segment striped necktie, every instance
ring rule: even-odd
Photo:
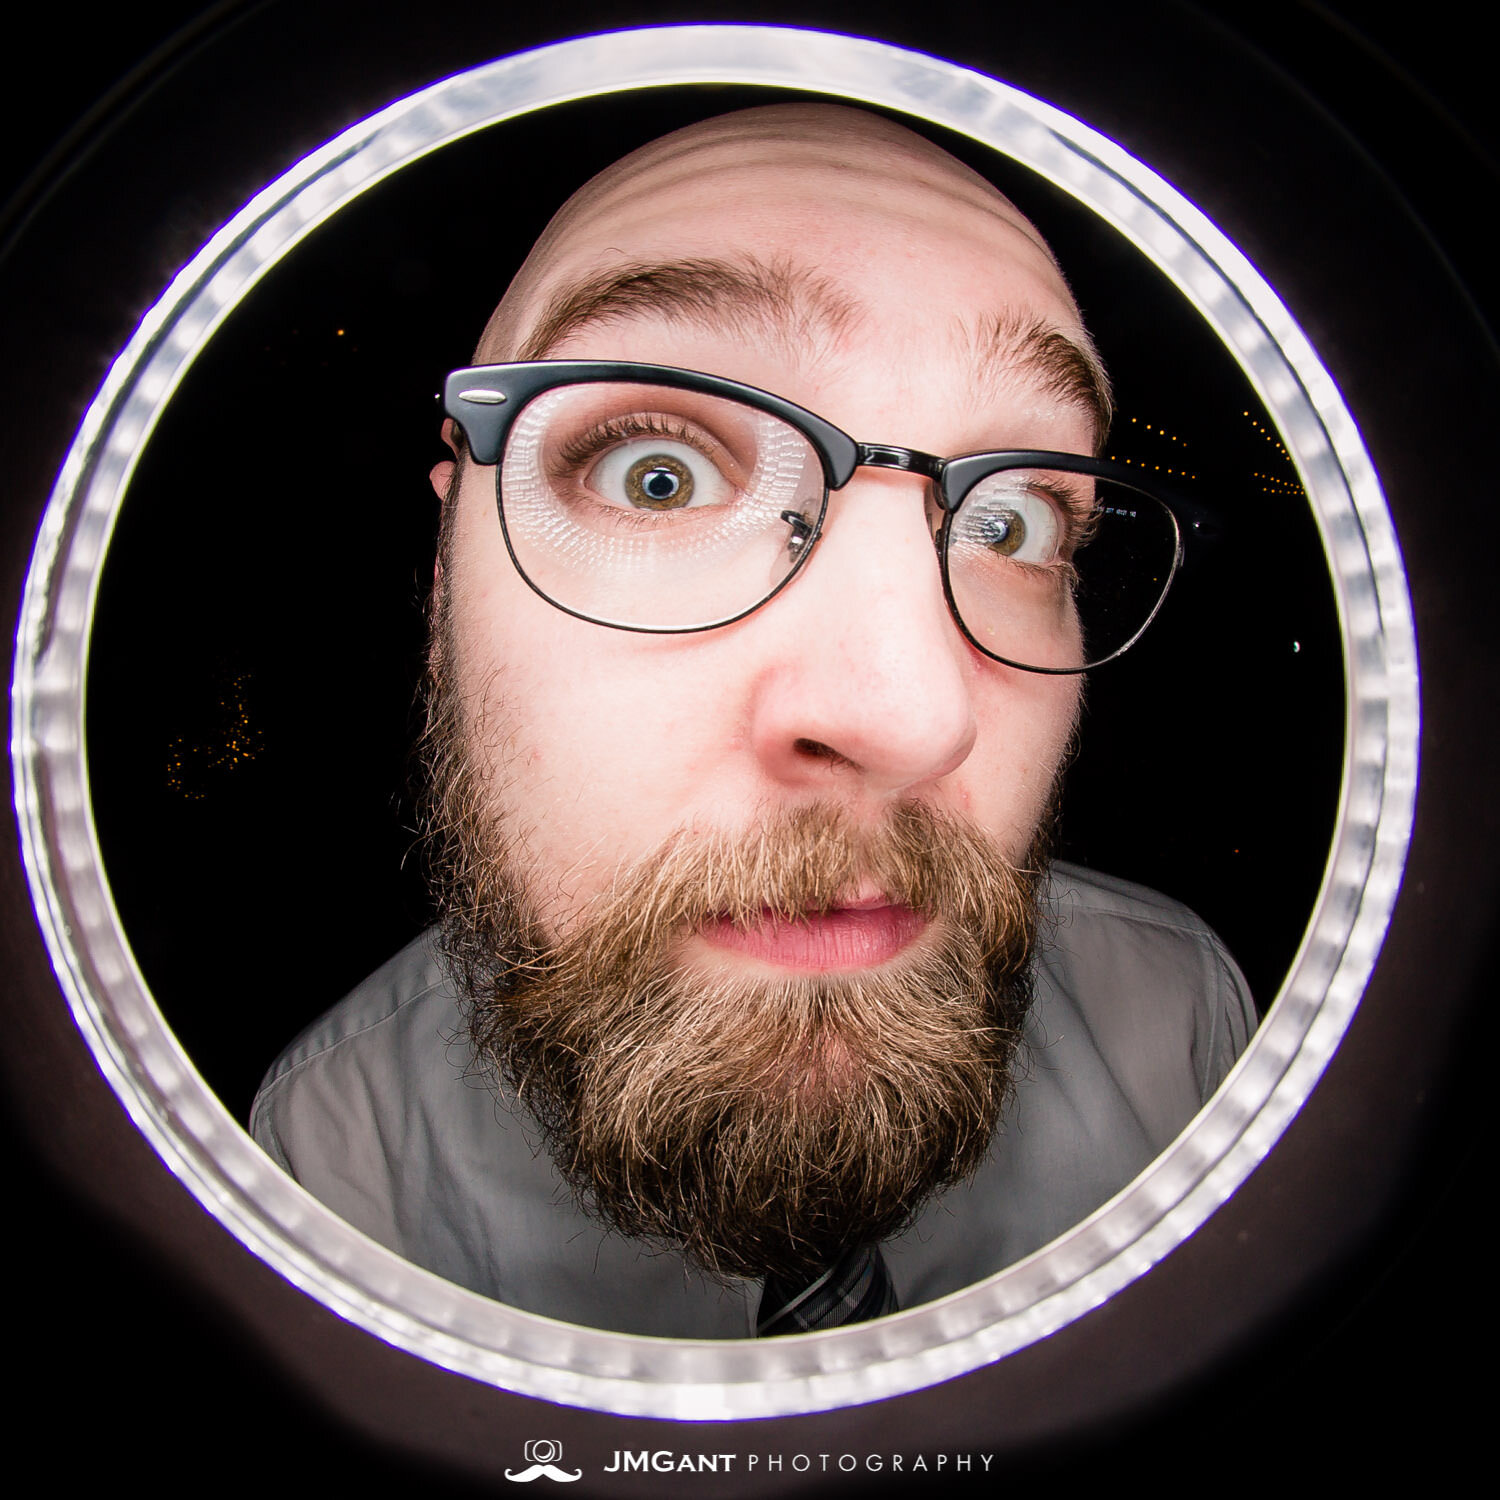
[[[850,1250],[809,1284],[789,1281],[777,1276],[767,1277],[757,1319],[757,1336],[765,1337],[827,1329],[872,1319],[900,1309],[889,1272],[877,1245]]]

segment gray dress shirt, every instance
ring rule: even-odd
[[[293,1043],[270,1070],[252,1108],[251,1133],[267,1152],[308,1190],[354,1226],[417,1265],[504,1303],[589,1327],[681,1338],[752,1337],[760,1284],[721,1286],[691,1271],[678,1255],[643,1246],[606,1229],[579,1211],[525,1112],[474,1069],[465,1038],[462,1006],[428,933],[410,944]],[[1256,1023],[1245,980],[1214,934],[1185,907],[1139,886],[1057,863],[1049,876],[1036,987],[1018,1085],[988,1157],[970,1180],[930,1201],[909,1230],[882,1246],[903,1309],[958,1290],[1031,1253],[1086,1216],[1132,1180],[1190,1121],[1228,1072]]]

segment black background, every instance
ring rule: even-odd
[[[9,180],[17,188],[0,275],[9,447],[5,580],[16,596],[38,510],[73,429],[109,361],[172,272],[245,197],[336,130],[420,84],[481,59],[588,29],[657,19],[759,19],[837,25],[969,61],[1073,110],[1136,150],[1207,209],[1257,261],[1312,335],[1347,395],[1387,482],[1412,574],[1424,656],[1424,783],[1411,873],[1379,976],[1348,1042],[1307,1112],[1238,1198],[1149,1282],[1030,1359],[1038,1407],[1061,1385],[1054,1418],[1024,1407],[1012,1425],[986,1405],[1011,1393],[978,1375],[939,1393],[845,1416],[705,1435],[702,1446],[787,1451],[1002,1449],[1006,1478],[1291,1482],[1293,1471],[1340,1484],[1419,1466],[1431,1481],[1483,1444],[1465,1349],[1481,1339],[1487,1262],[1465,1190],[1478,1161],[1495,804],[1484,773],[1492,716],[1494,485],[1485,479],[1497,368],[1485,317],[1494,308],[1486,223],[1497,137],[1475,39],[1427,6],[1418,20],[1383,19],[1359,6],[1059,5],[1048,16],[829,6],[654,10],[650,17],[572,6],[551,23],[431,17],[408,5],[144,6],[65,39],[66,66],[41,69],[8,103]],[[390,878],[364,895],[348,873],[400,859],[406,819],[398,796],[403,720],[370,786],[335,795],[350,703],[406,701],[418,645],[423,542],[432,507],[418,486],[408,508],[385,499],[379,535],[397,540],[350,559],[318,531],[318,505],[348,494],[346,464],[318,409],[316,370],[340,373],[354,339],[329,333],[318,274],[309,273],[305,314],[285,307],[222,341],[224,368],[245,368],[268,331],[351,340],[314,350],[271,348],[270,389],[293,383],[313,439],[304,473],[269,472],[245,391],[236,392],[213,516],[256,511],[245,531],[296,540],[237,556],[235,526],[196,539],[208,560],[235,558],[222,587],[184,585],[181,478],[203,462],[190,392],[143,470],[135,557],[116,567],[102,602],[89,721],[102,840],[143,964],[194,1058],[238,1111],[260,1068],[300,1019],[273,1011],[240,1028],[202,1019],[195,969],[170,938],[186,906],[259,910],[267,877],[247,865],[224,819],[254,826],[266,804],[214,786],[191,807],[172,806],[150,774],[171,738],[211,736],[213,710],[183,691],[207,684],[213,704],[238,674],[269,686],[254,705],[262,755],[258,797],[288,800],[283,882],[274,910],[327,921],[331,890],[354,912],[333,922],[369,935],[335,946],[344,974],[319,975],[313,1011],[392,947],[391,927],[420,924],[421,896]],[[570,1459],[603,1462],[614,1446],[699,1446],[696,1434],[580,1418],[429,1374],[307,1307],[229,1241],[151,1160],[83,1057],[41,960],[13,859],[7,860],[8,945],[16,954],[8,1062],[19,1104],[12,1140],[14,1296],[21,1307],[15,1364],[30,1392],[24,1429],[69,1477],[152,1476],[167,1490],[416,1483],[460,1490],[517,1462],[525,1437],[567,1436]],[[1289,688],[1259,654],[1283,638],[1288,605],[1249,625],[1231,680],[1258,673],[1253,721],[1211,725],[1175,761],[1121,767],[1127,737],[1079,769],[1069,847],[1175,891],[1225,931],[1264,995],[1281,968],[1331,816],[1326,676]],[[303,729],[323,681],[298,687],[295,633],[266,646],[275,601],[292,617],[331,568],[400,603],[387,636],[335,642],[345,699],[328,709],[333,727]],[[439,360],[457,365],[487,304],[457,307],[432,245],[485,243],[483,193],[448,206],[385,261],[406,269],[350,306],[375,315],[403,297],[419,317],[435,301]],[[1172,682],[1163,672],[1094,689],[1092,713],[1171,711]],[[133,817],[180,854],[177,884],[143,865]],[[1182,405],[1170,413],[1228,469],[1232,435]],[[1279,816],[1293,832],[1283,857],[1270,842],[1240,854],[1241,835]],[[1148,417],[1162,396],[1145,364],[1121,407]],[[388,398],[402,413],[435,389],[437,370]],[[1173,831],[1128,867],[1141,820]],[[1225,790],[1261,774],[1263,801],[1235,801]],[[1194,691],[1207,693],[1223,663],[1197,665]],[[423,1409],[427,1439],[388,1415]],[[1123,777],[1136,807],[1106,816]],[[1097,329],[1127,348],[1136,328]],[[244,971],[249,953],[226,953],[226,972]]]

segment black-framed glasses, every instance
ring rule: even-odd
[[[497,504],[506,545],[522,578],[549,603],[570,614],[612,628],[659,633],[703,631],[735,622],[772,600],[805,567],[824,529],[830,492],[843,488],[862,465],[906,470],[929,479],[928,512],[948,604],[960,631],[984,654],[1019,669],[1050,673],[1078,673],[1118,656],[1138,639],[1158,611],[1182,558],[1182,537],[1173,508],[1120,465],[1083,456],[1042,451],[993,452],[943,458],[900,447],[858,442],[814,414],[782,398],[738,382],[672,367],[627,362],[546,361],[463,368],[447,378],[442,405],[463,431],[476,463],[497,466]]]

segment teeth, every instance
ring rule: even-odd
[[[892,904],[890,898],[882,891],[873,891],[858,895],[852,898],[840,902],[838,909],[859,910],[867,910],[885,906]]]

